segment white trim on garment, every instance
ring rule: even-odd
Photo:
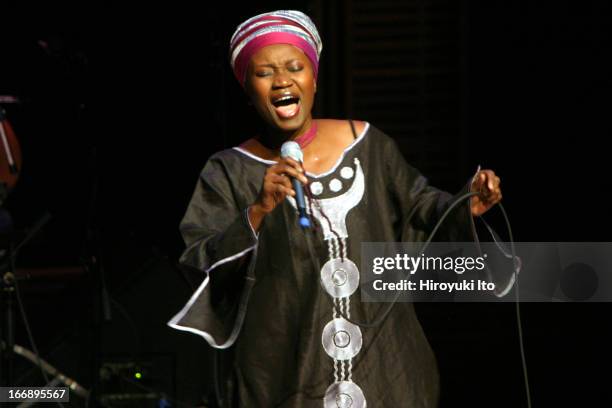
[[[218,261],[205,271],[207,275],[205,279],[178,314],[173,317],[167,324],[170,327],[177,330],[190,332],[198,335],[202,337],[214,348],[223,349],[230,347],[234,342],[234,336],[230,335],[226,343],[218,344],[210,333],[190,327],[178,325],[178,323],[187,313],[201,294],[208,284],[210,277],[210,272],[215,268],[225,263],[230,262],[243,256],[247,253],[255,249],[257,245],[253,245],[253,246],[231,256]]]
[[[329,170],[323,173],[319,174],[315,174],[307,171],[306,173],[309,177],[317,179],[322,178],[336,171],[338,167],[344,159],[345,155],[363,139],[369,129],[370,125],[368,122],[365,122],[364,128],[358,136],[350,145],[345,148],[343,152],[337,160],[333,167]],[[251,153],[240,147],[233,147],[233,149],[255,160],[269,165],[273,165],[277,163],[276,161],[264,159]]]

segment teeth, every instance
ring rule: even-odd
[[[297,98],[291,95],[286,95],[288,96],[284,96],[274,100],[275,104],[277,102],[279,102],[290,99]]]

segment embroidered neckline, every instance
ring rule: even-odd
[[[322,173],[317,174],[307,171],[306,174],[307,176],[312,178],[317,179],[323,178],[335,172],[336,170],[344,160],[347,153],[362,140],[363,140],[369,129],[371,125],[366,121],[364,127],[362,131],[358,136],[350,145],[346,147],[333,166],[328,170]],[[276,161],[264,159],[242,148],[237,146],[232,148],[250,158],[265,164],[272,165],[277,163]]]

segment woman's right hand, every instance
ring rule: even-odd
[[[301,164],[290,158],[282,158],[280,161],[268,168],[265,174],[261,190],[256,200],[249,208],[249,218],[251,225],[256,231],[260,228],[263,218],[285,199],[287,195],[294,197],[295,193],[291,183],[291,176],[304,184],[308,182],[304,174]]]

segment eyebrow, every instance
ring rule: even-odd
[[[273,68],[277,67],[277,65],[270,63],[266,63],[268,64],[258,64],[254,66],[257,67],[269,67]],[[294,58],[294,59],[287,60],[284,62],[284,66],[285,65],[295,62],[302,62],[298,59]]]

